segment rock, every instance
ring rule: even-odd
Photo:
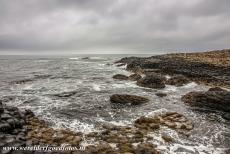
[[[162,139],[166,142],[173,142],[174,140],[171,136],[165,133],[162,133],[161,138],[162,136]]]
[[[67,91],[69,92],[64,92],[52,95],[54,96],[62,98],[70,97],[78,93],[76,92],[78,91]]]
[[[217,89],[212,88],[205,92],[191,92],[183,96],[182,97],[182,101],[191,106],[197,106],[203,108],[209,108],[222,111],[230,112],[230,92],[222,89],[216,88]]]
[[[4,112],[3,103],[2,105],[2,100],[0,100],[0,115]]]
[[[182,53],[174,54],[158,55],[150,57],[125,57],[118,61],[120,63],[127,63],[126,69],[133,72],[137,72],[139,70],[159,70],[154,72],[156,72],[164,74],[175,75],[181,74],[188,78],[192,81],[200,82],[208,85],[223,86],[230,89],[230,73],[229,69],[230,63],[229,56],[230,58],[230,49],[225,50],[220,50],[208,52],[198,53],[185,53],[187,54]],[[146,74],[148,73],[143,73]]]
[[[230,122],[230,113],[226,113],[222,115],[222,118],[226,119],[224,120],[229,120]]]
[[[4,120],[6,120],[12,118],[12,116],[8,114],[4,113],[1,115],[1,119]]]
[[[128,76],[120,74],[117,74],[113,76],[114,79],[123,80],[128,80],[130,78]]]
[[[174,76],[166,81],[165,84],[179,86],[184,86],[182,85],[186,84],[190,82],[189,79],[182,75],[176,75],[178,76]]]
[[[159,92],[154,94],[157,96],[160,97],[166,97],[168,95],[165,93]]]
[[[139,144],[138,144],[137,148],[136,148],[134,153],[137,154],[160,154],[160,152],[158,152],[155,148],[157,147],[151,143],[141,143]]]
[[[127,64],[123,63],[118,64],[115,66],[119,67],[124,66]]]
[[[165,78],[159,75],[150,75],[146,76],[141,79],[137,81],[137,85],[144,87],[152,88],[157,89],[161,89],[165,87],[164,80],[165,82]]]
[[[131,74],[129,77],[129,79],[133,81],[137,81],[142,78],[142,76],[138,74]]]
[[[85,60],[89,60],[91,58],[89,57],[83,57],[80,59]]]
[[[115,94],[111,96],[110,99],[111,103],[120,104],[126,104],[137,105],[145,103],[149,101],[149,99],[145,98],[145,97],[133,95],[121,94]]]

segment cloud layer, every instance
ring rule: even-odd
[[[179,0],[147,0],[143,1],[137,0],[46,0],[0,0],[0,53],[20,53],[24,52],[33,53],[38,53],[42,52],[47,53],[109,53],[155,53],[159,51],[194,51],[215,49],[230,48],[230,8],[230,0],[195,0],[191,1]]]

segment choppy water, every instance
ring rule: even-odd
[[[180,99],[182,95],[194,90],[207,90],[209,87],[198,85],[194,83],[190,83],[182,87],[166,86],[166,88],[159,90],[137,87],[134,81],[123,81],[113,80],[112,76],[119,73],[128,75],[132,74],[121,67],[119,68],[112,64],[114,61],[119,59],[122,56],[103,56],[91,56],[90,59],[84,59],[80,56],[59,58],[48,57],[44,58],[32,57],[0,57],[0,97],[7,104],[23,108],[31,109],[38,116],[48,121],[54,127],[61,128],[69,128],[76,131],[89,132],[95,130],[96,126],[101,123],[106,122],[114,123],[120,125],[127,125],[131,124],[133,120],[143,115],[149,114],[153,112],[160,112],[165,110],[172,111],[176,111],[182,113],[191,119],[195,123],[195,127],[188,138],[179,134],[172,130],[167,128],[162,128],[158,134],[154,134],[155,138],[154,143],[158,144],[160,149],[166,153],[211,153],[223,153],[225,149],[230,147],[230,127],[229,122],[221,118],[221,113],[216,112],[208,113],[186,106]],[[109,96],[116,93],[127,94],[133,94],[148,97],[151,101],[140,106],[119,108],[114,108],[109,101]],[[175,139],[175,143],[171,144],[164,143],[160,138],[160,133],[166,133],[170,135]],[[155,96],[155,93],[160,91],[168,93],[167,97],[162,98]],[[13,81],[19,81],[25,79],[30,79],[22,84],[17,84]]]

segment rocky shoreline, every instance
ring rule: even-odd
[[[35,116],[33,112],[29,110],[22,111],[15,107],[10,107],[0,101],[0,147],[10,146],[19,147],[38,145],[60,146],[62,145],[79,147],[83,145],[86,149],[83,151],[65,151],[67,152],[54,151],[49,153],[57,153],[78,154],[82,153],[91,154],[152,154],[164,153],[150,141],[154,140],[154,133],[158,133],[158,131],[162,126],[174,130],[185,137],[189,137],[190,131],[194,129],[194,124],[189,118],[178,112],[164,112],[137,118],[130,126],[119,126],[111,124],[102,124],[98,127],[100,131],[91,132],[87,134],[80,132],[76,132],[66,129],[56,129],[52,128],[44,121]],[[115,63],[119,66],[127,65],[126,70],[133,72],[130,76],[119,74],[113,76],[114,80],[125,80],[135,81],[138,86],[147,88],[162,89],[167,85],[171,85],[179,87],[192,82],[196,82],[199,84],[205,84],[212,87],[208,91],[200,92],[191,92],[181,97],[181,99],[186,105],[217,110],[223,112],[225,116],[230,114],[230,60],[230,50],[222,50],[203,53],[179,54],[171,54],[148,57],[149,58],[131,57],[123,58]],[[110,96],[110,100],[111,104],[120,106],[118,107],[133,105],[137,106],[144,103],[148,103],[149,99],[141,96],[122,94],[115,94]],[[43,151],[16,151],[0,151],[3,153],[11,153],[15,154],[22,153],[47,153]],[[175,142],[171,136],[165,134],[160,136],[164,142],[169,144]],[[56,96],[64,98],[75,94],[75,92],[70,93],[66,93]],[[164,97],[168,94],[159,92],[155,94],[159,97]]]

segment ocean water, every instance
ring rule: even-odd
[[[117,67],[113,62],[125,56],[149,56],[147,55],[67,55],[65,56],[0,56],[0,98],[6,104],[18,107],[22,109],[30,109],[39,117],[47,121],[53,128],[68,128],[75,131],[80,131],[86,133],[97,130],[99,131],[97,126],[103,123],[111,123],[119,125],[131,125],[136,118],[153,113],[168,111],[175,111],[185,115],[194,122],[194,128],[191,132],[190,137],[186,137],[171,129],[162,127],[158,132],[153,134],[154,138],[153,142],[158,145],[159,149],[166,153],[198,153],[203,154],[224,153],[224,150],[230,147],[230,126],[229,121],[222,119],[220,112],[215,111],[209,112],[200,109],[188,107],[180,100],[181,96],[191,91],[207,90],[209,87],[202,85],[198,85],[192,82],[181,87],[169,86],[161,90],[138,87],[133,81],[120,81],[112,79],[113,74],[122,74],[129,75],[132,73],[125,70],[125,66],[121,67]],[[121,108],[114,107],[110,102],[109,97],[113,94],[131,94],[144,96],[150,99],[150,102],[139,106],[128,106]],[[175,143],[164,143],[160,137],[162,133],[167,133],[175,139]],[[155,95],[156,92],[166,92],[168,97],[160,98]],[[23,80],[26,81],[23,83],[18,83]]]

